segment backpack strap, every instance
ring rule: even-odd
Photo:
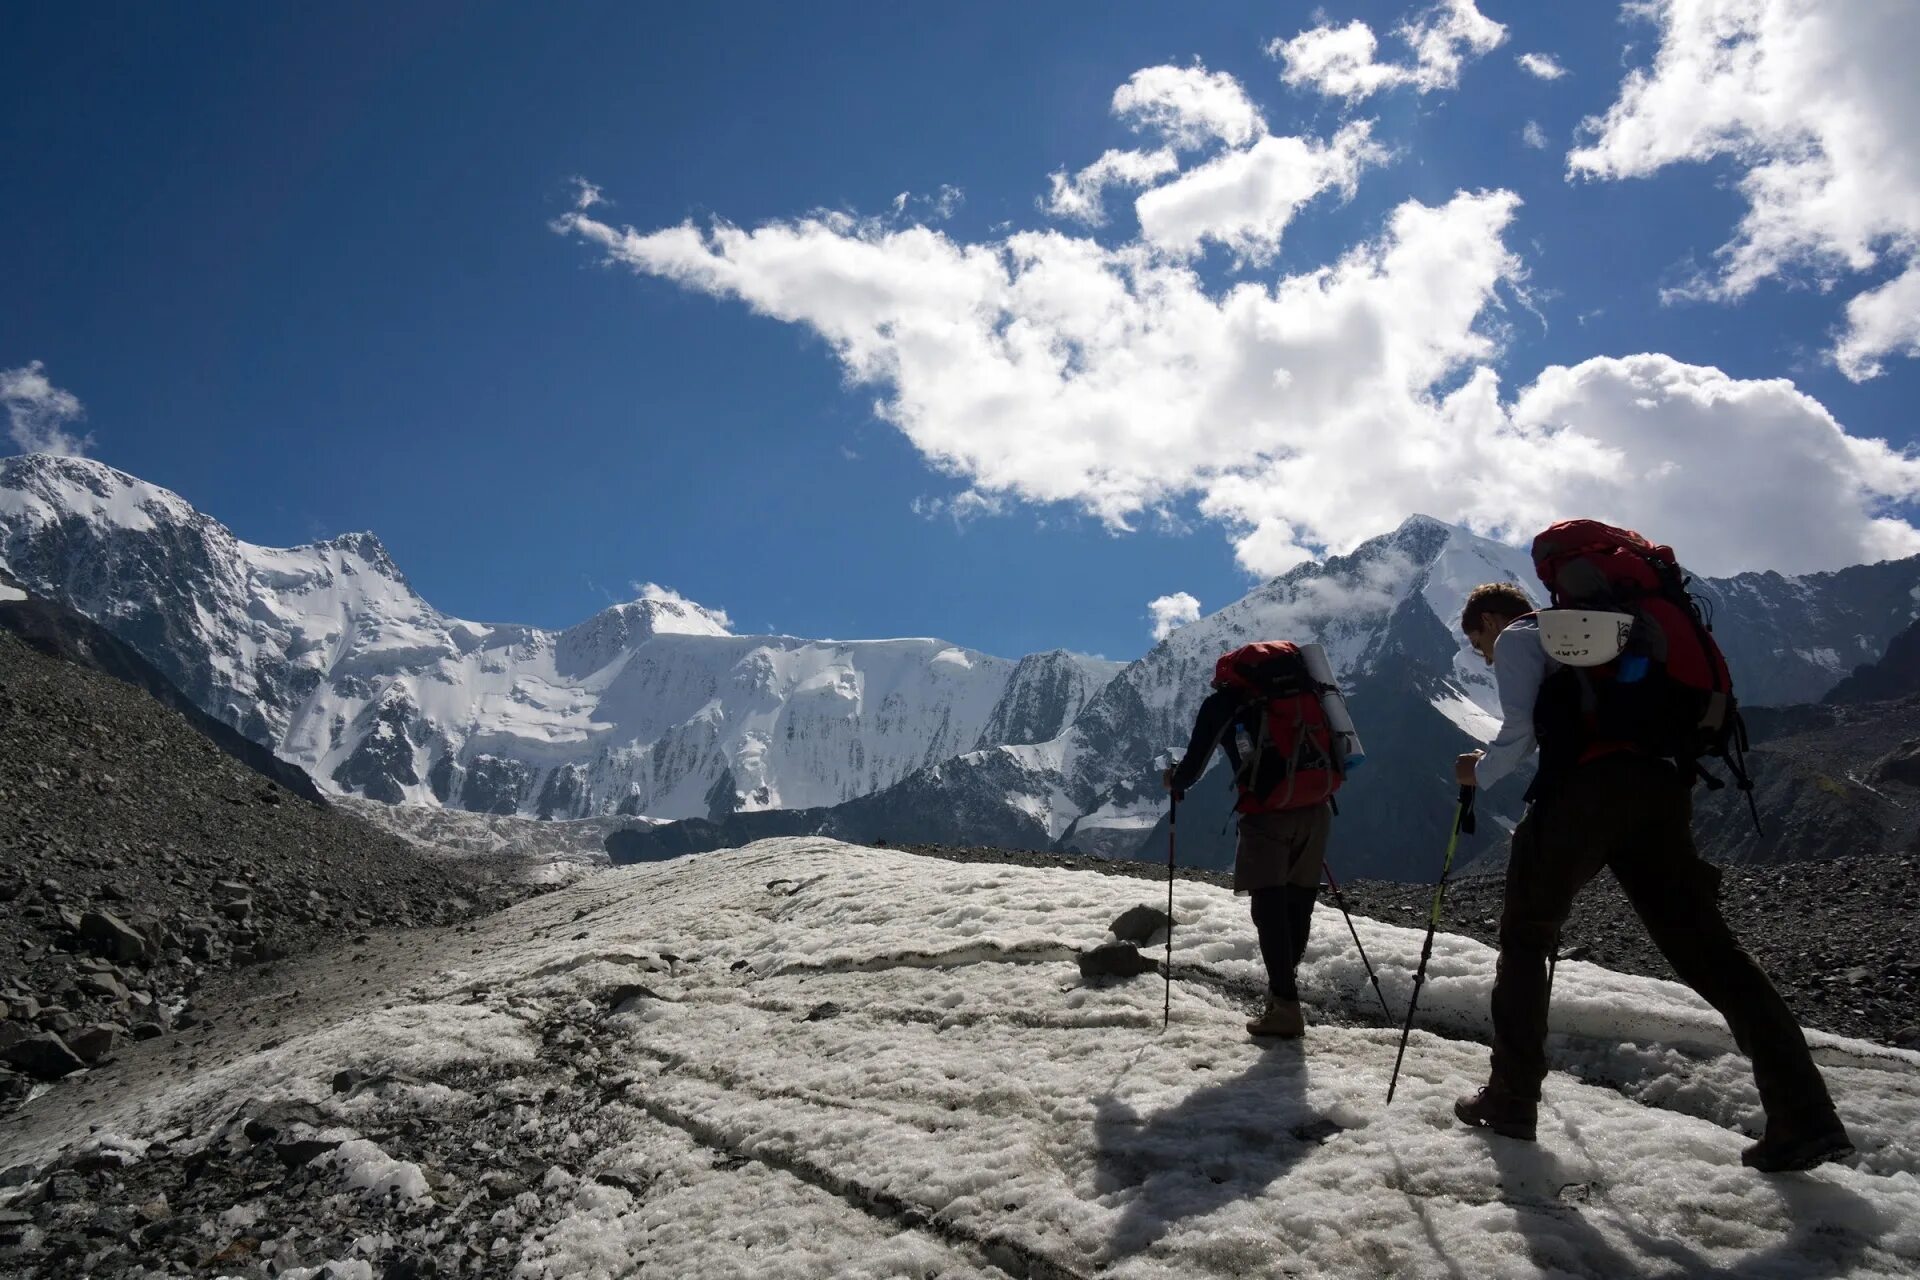
[[[1233,780],[1236,788],[1250,792],[1257,775],[1258,767],[1264,752],[1268,737],[1266,727],[1267,718],[1264,699],[1255,699],[1246,703],[1236,715],[1236,720],[1251,710],[1258,708],[1252,729],[1252,753],[1243,765],[1237,764]],[[1226,739],[1232,741],[1231,730]],[[1237,750],[1231,754],[1237,755]]]
[[[1283,810],[1289,806],[1297,783],[1298,771],[1297,767],[1300,749],[1306,740],[1308,727],[1304,714],[1297,714],[1294,740],[1286,759],[1286,789],[1277,807]]]

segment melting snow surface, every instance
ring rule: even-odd
[[[1748,1070],[1715,1014],[1680,986],[1563,963],[1553,997],[1553,1062],[1536,1145],[1489,1137],[1457,1125],[1449,1103],[1483,1081],[1492,949],[1441,935],[1394,1106],[1382,1104],[1421,931],[1355,919],[1393,1012],[1380,1011],[1343,924],[1323,909],[1301,970],[1310,1036],[1290,1046],[1249,1040],[1238,990],[1261,973],[1244,899],[1188,881],[1176,887],[1171,1022],[1163,1031],[1159,977],[1082,982],[1074,961],[1124,909],[1163,895],[1153,883],[1060,870],[950,863],[802,837],[600,875],[486,921],[445,953],[449,967],[400,1006],[292,1037],[281,1047],[180,1082],[167,1097],[102,1111],[101,1124],[163,1133],[191,1103],[208,1115],[247,1097],[327,1098],[333,1071],[387,1060],[421,1076],[462,1061],[505,1068],[500,1104],[525,1106],[523,1130],[571,1149],[524,1208],[507,1250],[516,1276],[723,1275],[836,1276],[1363,1276],[1896,1275],[1920,1269],[1920,1055],[1814,1033],[1811,1037],[1861,1154],[1853,1165],[1773,1178],[1742,1169],[1737,1154],[1760,1117]],[[536,1107],[541,1021],[581,1017],[564,1083],[581,1057],[626,1080],[593,1109]],[[336,1157],[345,1185],[428,1194],[417,1168],[368,1142]],[[604,991],[638,967],[655,995],[603,1017]]]

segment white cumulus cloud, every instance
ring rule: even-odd
[[[1480,13],[1473,0],[1444,0],[1403,23],[1394,33],[1411,51],[1411,62],[1383,62],[1377,59],[1378,41],[1370,25],[1357,19],[1340,28],[1324,24],[1286,40],[1271,41],[1266,52],[1283,63],[1282,80],[1291,86],[1312,88],[1325,95],[1359,100],[1378,91],[1405,86],[1424,93],[1456,87],[1465,62],[1497,48],[1506,38],[1506,27]]]
[[[53,385],[45,375],[43,362],[35,360],[22,367],[0,371],[0,403],[8,414],[10,439],[24,452],[37,452],[68,456],[83,456],[93,443],[90,435],[74,435],[67,427],[84,416],[84,408],[76,396]]]
[[[1051,190],[1041,204],[1053,217],[1076,220],[1090,226],[1104,225],[1106,221],[1103,199],[1105,190],[1111,186],[1142,187],[1178,171],[1180,162],[1171,147],[1151,151],[1131,150],[1108,150],[1099,159],[1070,176],[1064,169],[1050,175]]]
[[[1111,109],[1114,115],[1131,123],[1136,130],[1156,131],[1170,146],[1194,150],[1216,140],[1235,147],[1249,144],[1268,131],[1262,113],[1231,74],[1210,72],[1198,65],[1187,67],[1164,65],[1138,70],[1112,94]]]
[[[1551,55],[1530,52],[1517,56],[1516,61],[1523,71],[1539,79],[1551,81],[1564,77],[1568,70]]]
[[[1658,21],[1661,39],[1651,67],[1629,73],[1609,111],[1582,126],[1591,141],[1568,156],[1572,173],[1614,179],[1649,175],[1668,165],[1726,157],[1738,166],[1747,209],[1733,238],[1718,250],[1718,272],[1691,291],[1703,296],[1736,300],[1770,278],[1801,271],[1825,287],[1849,273],[1894,266],[1895,279],[1852,298],[1831,355],[1845,375],[1860,380],[1881,373],[1885,356],[1920,354],[1920,83],[1912,68],[1920,40],[1920,5],[1906,0],[1653,0],[1634,11]]]
[[[1104,194],[1111,187],[1147,188],[1134,204],[1144,243],[1175,256],[1196,255],[1212,243],[1224,246],[1243,263],[1264,263],[1278,251],[1284,232],[1300,208],[1324,192],[1338,191],[1350,197],[1364,168],[1385,162],[1389,153],[1373,140],[1371,121],[1351,123],[1329,140],[1271,135],[1257,109],[1234,77],[1196,67],[1160,66],[1139,71],[1114,95],[1113,112],[1141,129],[1158,133],[1167,144],[1153,150],[1110,150],[1072,175],[1063,169],[1050,175],[1050,191],[1040,204],[1052,216],[1098,227],[1107,223]],[[1214,156],[1182,174],[1178,150],[1216,142],[1225,144]]]
[[[1200,602],[1184,591],[1177,591],[1169,596],[1158,596],[1147,602],[1147,615],[1153,619],[1153,638],[1155,645],[1173,634],[1175,629],[1200,620]]]
[[[1521,136],[1523,144],[1530,148],[1537,149],[1545,149],[1549,144],[1549,140],[1545,132],[1535,120],[1528,120],[1523,127]]]
[[[1497,376],[1503,308],[1524,298],[1525,266],[1506,244],[1520,200],[1498,189],[1394,207],[1377,231],[1325,266],[1288,273],[1258,267],[1217,283],[1171,247],[1187,243],[1145,213],[1140,237],[1116,245],[1049,229],[969,242],[928,226],[821,213],[744,228],[720,221],[635,230],[577,210],[558,225],[615,264],[804,328],[824,340],[847,376],[937,471],[967,486],[957,504],[978,515],[1020,503],[1073,505],[1119,531],[1193,512],[1219,524],[1246,570],[1268,576],[1394,527],[1416,510],[1517,540],[1558,518],[1584,514],[1635,526],[1681,548],[1700,571],[1811,570],[1920,551],[1920,535],[1900,514],[1920,493],[1920,463],[1879,441],[1850,436],[1824,407],[1783,380],[1743,380],[1655,353],[1550,367],[1510,394]],[[1277,189],[1249,204],[1284,226],[1296,192]],[[1311,149],[1318,143],[1263,137],[1207,163],[1245,159],[1269,142]],[[1247,225],[1224,196],[1208,208],[1211,228]],[[1141,197],[1143,203],[1208,170],[1206,165]],[[1356,125],[1349,151],[1371,137]]]
[[[1351,196],[1365,167],[1383,162],[1388,153],[1372,139],[1370,121],[1349,125],[1328,142],[1298,137],[1265,136],[1246,150],[1231,150],[1165,184],[1143,193],[1134,203],[1144,239],[1160,249],[1183,254],[1197,253],[1209,240],[1222,244],[1244,260],[1264,262],[1278,250],[1285,229],[1300,208],[1324,191],[1337,190]]]
[[[1112,94],[1111,112],[1138,132],[1156,135],[1163,144],[1155,148],[1111,149],[1091,164],[1070,174],[1065,168],[1049,175],[1050,189],[1040,204],[1050,215],[1097,227],[1105,224],[1104,194],[1109,187],[1148,187],[1180,171],[1179,152],[1195,150],[1219,143],[1234,151],[1266,140],[1267,126],[1260,110],[1233,75],[1208,71],[1199,64],[1188,66],[1161,65],[1138,70]]]

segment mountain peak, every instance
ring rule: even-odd
[[[607,613],[619,612],[642,622],[651,634],[685,634],[723,636],[732,635],[730,620],[724,611],[710,609],[685,598],[649,594],[633,601],[614,606]]]
[[[668,634],[720,637],[731,636],[725,615],[685,600],[649,596],[609,607],[559,634],[555,657],[563,674],[582,675],[601,668],[654,636]]]
[[[55,523],[64,517],[79,516],[107,525],[144,531],[164,522],[189,523],[202,518],[181,496],[91,458],[41,453],[30,453],[0,459],[0,514],[22,515],[40,524]]]
[[[1406,518],[1397,529],[1398,533],[1428,532],[1437,530],[1449,532],[1461,531],[1463,527],[1423,513],[1414,513]]]
[[[337,550],[360,558],[385,576],[401,581],[405,578],[377,535],[369,530],[342,534],[311,544],[318,549]]]

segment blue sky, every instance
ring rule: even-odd
[[[1737,287],[1726,256],[1755,200],[1741,181],[1794,140],[1765,133],[1766,99],[1862,58],[1845,83],[1911,149],[1911,99],[1878,92],[1874,32],[1834,33],[1826,63],[1801,68],[1778,50],[1743,82],[1756,104],[1703,138],[1687,105],[1648,99],[1572,180],[1568,149],[1596,143],[1633,67],[1684,87],[1688,2],[1675,0],[1665,27],[1600,5],[1465,5],[1504,30],[1490,49],[1460,43],[1454,84],[1425,83],[1398,26],[1456,18],[1399,4],[831,6],[339,6],[184,12],[163,6],[15,6],[0,18],[0,127],[11,181],[0,219],[0,370],[31,368],[84,405],[91,455],[178,491],[248,540],[275,545],[373,528],[429,601],[461,617],[566,626],[651,580],[730,613],[736,628],[846,637],[928,633],[1008,655],[1059,645],[1124,659],[1149,645],[1148,600],[1185,591],[1211,612],[1298,557],[1384,530],[1416,505],[1507,532],[1583,501],[1727,567],[1834,565],[1910,548],[1916,369],[1895,288],[1913,155],[1832,154],[1882,184],[1830,184],[1864,220],[1840,227],[1813,193],[1781,212],[1792,235],[1745,240],[1763,264]],[[1164,148],[1167,118],[1115,110],[1115,90],[1151,67],[1238,88],[1269,134],[1324,145],[1362,124],[1372,156],[1298,206],[1264,250],[1210,241],[1153,261],[1216,300],[1233,285],[1270,289],[1392,239],[1405,202],[1465,215],[1455,193],[1512,192],[1506,217],[1421,269],[1435,313],[1469,307],[1456,333],[1394,304],[1409,286],[1383,266],[1359,315],[1437,366],[1371,401],[1381,368],[1340,355],[1323,372],[1351,395],[1299,402],[1248,436],[1242,477],[1222,441],[1298,390],[1216,386],[1174,407],[1116,374],[1113,477],[1051,450],[1081,422],[1064,396],[976,403],[958,375],[856,371],[833,335],[867,325],[893,343],[901,321],[859,298],[839,305],[833,251],[852,246],[912,287],[903,234],[923,226],[945,251],[995,254],[1022,231],[1117,255],[1144,243],[1130,188],[1107,187],[1103,227],[1048,215],[1049,174],[1071,177],[1106,152]],[[1407,74],[1365,95],[1328,89],[1268,46],[1360,21],[1377,35],[1376,62]],[[687,283],[730,251],[646,239],[686,224],[781,229],[803,262],[730,261],[737,285]],[[1876,377],[1842,357],[1851,299],[1886,288]],[[1165,357],[1180,328],[1150,343],[1081,352],[1090,376]],[[1177,156],[1181,177],[1252,143],[1206,130]],[[1499,378],[1480,409],[1435,409],[1484,367]],[[981,330],[995,341],[1054,303],[1008,303]],[[999,511],[957,520],[939,508],[971,489]],[[1754,499],[1705,524],[1714,495],[1750,487]],[[1566,74],[1543,80],[1518,65],[1522,53],[1550,54]],[[1547,370],[1582,369],[1529,402],[1515,400]],[[1819,420],[1895,448],[1868,458]],[[581,178],[604,196],[566,232]],[[644,242],[609,266],[606,243],[626,227]],[[1641,353],[1663,362],[1628,370],[1582,363]],[[1511,258],[1467,281],[1488,245]],[[1810,117],[1804,137],[1838,139],[1838,127]],[[1728,296],[1662,301],[1687,285]]]

